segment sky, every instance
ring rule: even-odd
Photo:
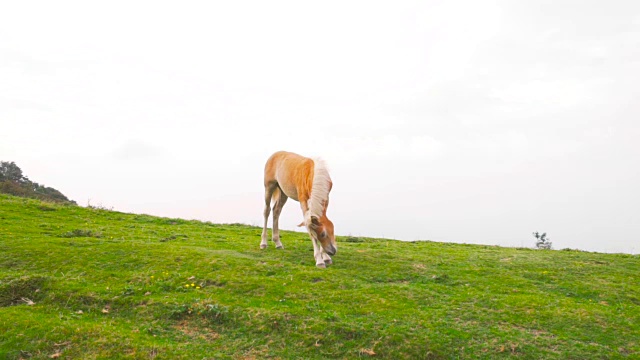
[[[264,163],[271,153],[282,149],[327,160],[334,184],[328,213],[339,235],[534,247],[533,231],[547,232],[555,248],[640,254],[640,1],[315,1],[182,1],[88,1],[4,1],[0,6],[0,161],[14,161],[30,179],[57,189],[81,205],[101,206],[121,211],[217,222],[262,225]],[[288,202],[280,219],[281,228],[293,230],[303,217],[298,203]]]

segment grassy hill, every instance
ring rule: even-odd
[[[81,359],[104,358],[158,359],[369,358],[405,359],[498,358],[551,359],[640,358],[640,256],[565,251],[548,251],[428,242],[411,243],[379,239],[341,237],[334,265],[324,270],[315,268],[310,241],[305,234],[283,232],[284,250],[259,250],[260,229],[248,226],[216,224],[122,213],[0,195],[0,359]]]

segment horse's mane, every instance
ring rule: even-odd
[[[325,205],[328,199],[331,188],[331,181],[327,167],[324,161],[320,159],[314,158],[314,174],[310,198],[308,204],[310,216],[315,216],[319,218],[323,215]]]

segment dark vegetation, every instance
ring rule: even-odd
[[[74,201],[70,200],[59,191],[51,187],[46,186],[30,180],[27,176],[23,175],[22,170],[13,162],[0,161],[0,193],[29,198],[33,198],[45,201],[56,202],[61,203],[76,204]]]

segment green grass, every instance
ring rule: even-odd
[[[325,358],[448,359],[462,358],[585,359],[640,358],[640,260],[639,256],[568,251],[547,251],[429,242],[406,242],[341,236],[334,266],[322,270],[315,267],[310,241],[304,233],[283,232],[285,250],[259,249],[261,228],[240,225],[223,225],[52,204],[0,194],[0,359],[47,359],[54,355],[66,359],[202,359]]]

